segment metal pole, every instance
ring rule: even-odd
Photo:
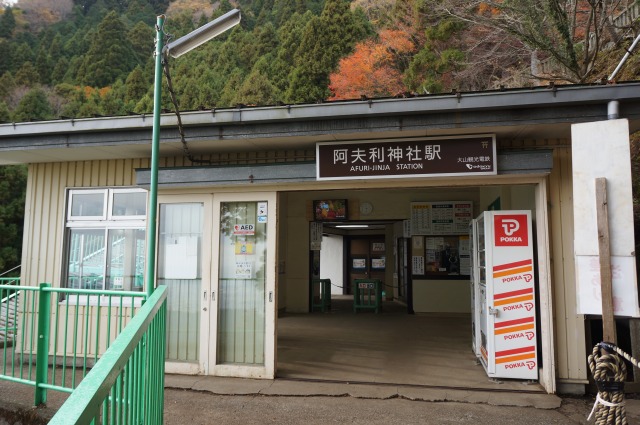
[[[634,40],[631,46],[626,52],[622,59],[608,79],[610,83],[615,77],[627,60],[633,51],[636,45],[640,40],[640,33]]]
[[[156,248],[157,208],[157,201],[158,167],[161,109],[162,74],[164,38],[163,27],[165,18],[164,14],[157,16],[156,33],[155,68],[154,93],[154,101],[151,162],[150,167],[151,178],[150,183],[149,206],[149,210],[147,230],[147,242],[146,275],[147,279],[146,290],[148,297],[152,294],[155,288]]]
[[[50,307],[51,293],[44,289],[50,288],[52,284],[46,283],[39,284],[40,290],[37,292],[39,297],[37,338],[36,347],[36,371],[35,394],[35,405],[38,406],[47,402],[47,390],[42,386],[47,383],[48,375],[49,344],[50,314]]]

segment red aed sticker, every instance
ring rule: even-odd
[[[495,246],[527,246],[529,242],[528,240],[527,215],[521,214],[494,215],[494,220]]]

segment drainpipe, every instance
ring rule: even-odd
[[[618,119],[619,117],[619,101],[615,100],[613,100],[608,102],[607,109],[607,113],[609,121],[610,120]]]

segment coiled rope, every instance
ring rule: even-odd
[[[627,425],[626,414],[624,404],[624,384],[627,372],[626,364],[622,358],[627,360],[636,367],[640,368],[638,361],[611,343],[602,342],[595,345],[592,353],[588,358],[588,364],[598,389],[598,394],[589,418],[589,421],[595,412],[596,425]]]

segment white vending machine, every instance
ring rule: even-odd
[[[489,377],[534,380],[538,379],[537,337],[536,318],[534,266],[531,211],[486,211],[471,223],[473,257],[472,286],[472,325],[473,335],[472,346],[484,367]]]

